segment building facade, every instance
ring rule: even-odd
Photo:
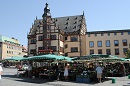
[[[38,19],[34,20],[34,23],[30,29],[30,33],[29,31],[27,38],[28,36],[28,55],[30,56],[44,54],[51,53],[59,55],[63,55],[72,57],[77,56],[81,56],[85,54],[85,46],[84,42],[85,42],[86,27],[85,17],[84,16],[84,12],[83,15],[71,16],[64,17],[52,18],[51,15],[50,10],[47,3],[46,2],[46,7],[44,8],[44,12],[42,16],[42,19]],[[83,45],[84,45],[84,46],[80,46]],[[84,52],[81,52],[82,51]]]
[[[22,56],[27,57],[28,55],[28,48],[27,47],[22,45]]]
[[[6,58],[16,56],[23,56],[22,51],[22,44],[21,46],[18,40],[14,38],[10,38],[0,35],[0,61]]]
[[[104,54],[115,55],[121,57],[125,57],[125,52],[129,49],[130,45],[130,29],[126,30],[119,30],[103,31],[99,31],[87,32],[86,35],[86,40],[87,38],[86,45],[86,53],[87,55],[92,54]]]
[[[130,41],[130,29],[128,30],[119,30],[103,31],[99,31],[87,32],[87,25],[86,25],[84,13],[82,15],[70,16],[61,17],[53,18],[51,16],[50,10],[47,3],[46,2],[46,7],[44,8],[44,12],[42,16],[42,19],[38,19],[34,20],[34,23],[30,29],[30,31],[27,36],[28,40],[28,54],[29,56],[45,54],[52,53],[54,54],[67,56],[71,57],[87,55],[94,54],[103,54],[116,55],[121,57],[125,57],[125,53],[129,47]]]

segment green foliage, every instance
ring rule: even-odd
[[[129,48],[125,54],[126,58],[130,58],[130,51]]]

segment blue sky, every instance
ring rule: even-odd
[[[130,4],[130,0],[50,0],[46,1],[48,2],[51,12],[52,17],[72,16],[75,15],[81,15],[83,12],[84,10],[86,21],[87,27],[87,31],[98,31],[111,30],[115,30],[130,29],[130,10],[129,12]],[[12,37],[13,37],[19,40],[21,44],[27,46],[27,32],[29,32],[30,28],[36,17],[37,15],[38,19],[41,19],[42,17],[43,11],[45,6],[46,0],[0,0],[0,35],[3,35],[11,38]]]

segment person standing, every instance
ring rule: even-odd
[[[68,74],[69,76],[68,71],[68,65],[66,65],[64,71],[64,76],[66,81],[68,81]]]
[[[0,83],[1,81],[1,76],[3,71],[2,67],[2,63],[0,63]]]
[[[58,80],[59,80],[60,74],[60,72],[59,65],[55,64],[55,71],[57,79]]]
[[[32,75],[32,67],[30,63],[28,66],[28,77],[30,77],[31,79]]]
[[[96,69],[98,81],[101,82],[102,77],[102,73],[103,69],[100,65],[99,63]]]

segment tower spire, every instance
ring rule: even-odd
[[[84,16],[84,12],[83,10],[83,14]]]
[[[44,4],[47,6],[44,8],[44,15],[43,13],[42,17],[48,16],[51,16],[50,9],[48,6],[48,3]],[[46,1],[47,3],[47,0]]]

